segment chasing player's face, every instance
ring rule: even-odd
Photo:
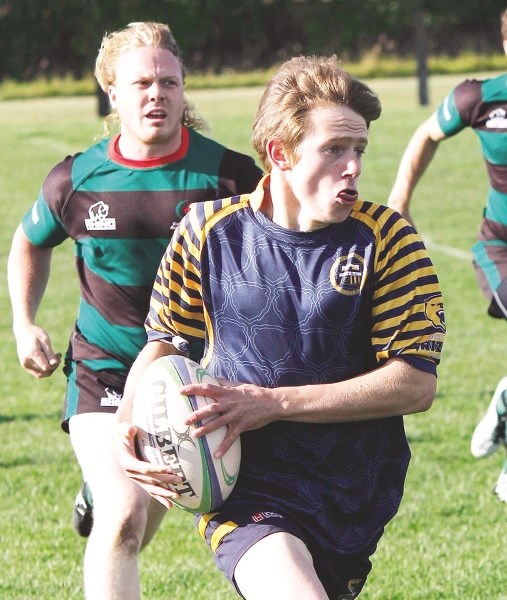
[[[121,54],[116,65],[116,77],[114,85],[110,86],[109,96],[112,107],[117,110],[121,125],[120,149],[127,158],[140,159],[166,155],[178,150],[181,142],[181,124],[184,107],[184,86],[180,61],[168,50],[160,48],[142,47],[128,50]]]
[[[291,193],[298,209],[297,228],[306,231],[318,229],[330,224],[344,221],[349,215],[358,196],[358,181],[361,171],[361,159],[368,142],[368,130],[365,120],[350,108],[343,105],[334,104],[316,107],[308,114],[305,133],[295,153],[297,162],[290,167],[290,181]]]

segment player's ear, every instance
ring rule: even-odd
[[[111,106],[114,110],[116,107],[116,90],[115,86],[111,85],[109,85],[108,90],[108,95]]]
[[[282,171],[288,170],[291,168],[291,164],[290,157],[286,151],[283,145],[279,140],[274,139],[268,141],[266,145],[266,152],[270,162],[272,165]]]

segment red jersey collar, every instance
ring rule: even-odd
[[[168,155],[140,160],[128,159],[123,156],[119,149],[119,141],[121,133],[111,139],[108,148],[108,157],[115,162],[128,167],[137,168],[145,168],[161,166],[170,163],[175,162],[183,158],[187,153],[189,145],[189,132],[186,127],[182,127],[182,137],[180,147],[175,152]]]

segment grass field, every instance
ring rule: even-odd
[[[477,139],[469,132],[465,132],[443,144],[418,189],[412,213],[431,253],[441,279],[446,307],[448,336],[439,373],[439,394],[430,412],[405,418],[413,455],[401,511],[388,527],[373,559],[374,569],[361,598],[368,600],[431,600],[436,599],[505,600],[505,551],[502,529],[507,507],[496,500],[491,491],[504,458],[499,454],[480,462],[471,457],[468,446],[474,426],[486,408],[499,378],[505,374],[505,324],[486,318],[486,303],[477,288],[469,254],[480,220],[487,182]],[[0,539],[0,597],[4,600],[62,600],[82,598],[81,564],[85,541],[74,533],[71,523],[72,503],[81,479],[67,436],[60,431],[59,419],[64,389],[63,373],[39,382],[24,374],[18,364],[11,331],[10,309],[4,275],[0,290],[0,375],[3,394],[0,406]],[[1,102],[0,189],[2,193],[0,228],[0,262],[4,271],[13,229],[35,198],[44,175],[60,159],[89,145],[101,129],[92,97]],[[175,508],[167,517],[154,541],[141,556],[142,583],[146,599],[228,600],[237,597],[215,568],[204,544],[195,536],[191,516]],[[364,161],[361,197],[385,203],[402,151],[413,130],[460,77],[450,76],[431,78],[431,107],[417,107],[415,79],[371,81],[383,101],[384,114],[372,127],[370,143]],[[250,127],[261,89],[194,91],[190,97],[211,124],[213,136],[238,150],[250,152]],[[55,250],[51,280],[38,320],[50,333],[57,349],[64,351],[78,302],[71,243]]]

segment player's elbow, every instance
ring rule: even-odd
[[[415,405],[418,409],[414,412],[427,412],[431,407],[435,398],[437,389],[437,381],[436,376],[426,373],[425,373],[420,384],[417,388],[416,399]]]

